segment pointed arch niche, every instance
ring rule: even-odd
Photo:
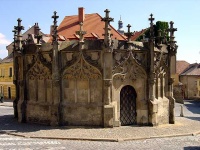
[[[94,66],[89,63],[84,57],[82,53],[80,53],[78,58],[76,62],[72,65],[66,68],[63,72],[62,80],[63,98],[64,103],[93,103],[97,102],[102,101],[102,75],[100,70]]]
[[[43,103],[51,103],[52,101],[52,84],[51,71],[39,60],[35,62],[35,63],[30,69],[27,74],[26,79],[27,77],[27,87],[28,91],[27,96],[29,104],[30,103],[34,103],[38,102]]]

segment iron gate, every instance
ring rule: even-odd
[[[121,125],[132,125],[137,123],[136,116],[136,94],[135,90],[132,86],[128,85],[123,87],[120,93],[120,117]]]

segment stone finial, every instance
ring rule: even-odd
[[[15,30],[16,26],[14,26],[14,30],[11,31],[15,34],[14,35],[13,41],[14,39],[13,43],[13,47],[14,51],[16,50],[16,46],[17,36],[17,32],[16,28]]]
[[[105,33],[103,34],[104,36],[104,42],[106,47],[109,47],[110,46],[112,41],[111,38],[112,35],[110,30],[111,30],[109,26],[111,21],[115,20],[114,19],[109,17],[109,12],[111,12],[107,9],[103,12],[105,12],[105,17],[101,20],[105,22],[105,29],[104,27]]]
[[[39,45],[40,40],[42,37],[41,33],[40,35],[40,31],[41,29],[39,27],[38,23],[37,22],[35,27],[36,29],[36,35],[34,35],[34,38],[38,39],[37,40],[37,44]]]
[[[106,24],[107,26],[108,29],[108,25],[111,24],[109,23],[114,21],[114,19],[109,17],[109,15],[110,11],[107,9],[103,12],[105,12],[105,16],[106,17],[102,18],[102,22],[103,21],[108,24]]]
[[[124,34],[128,37],[128,42],[132,41],[131,40],[131,36],[133,35],[133,32],[130,32],[131,25],[129,24],[127,25],[128,31],[128,32]]]
[[[58,12],[54,11],[54,15],[52,16],[53,20],[53,32],[52,37],[53,35],[53,41],[57,41],[57,36],[58,38],[57,31],[57,26],[58,28],[57,23],[57,19],[60,17],[56,15],[57,13]]]
[[[177,42],[173,40],[176,38],[174,36],[174,32],[177,31],[177,30],[178,29],[173,27],[174,22],[172,20],[170,23],[170,28],[168,30],[170,33],[170,41],[169,41],[171,46],[175,46],[173,45]]]
[[[16,31],[17,29],[17,44],[18,50],[19,52],[22,48],[22,36],[21,31],[25,29],[24,28],[21,24],[22,21],[19,17],[17,20],[18,24],[19,25],[14,27],[15,29]]]
[[[19,26],[15,26],[18,31],[18,32],[22,30],[24,30],[24,28],[21,24],[22,21],[21,18],[19,18],[17,19],[18,25]]]
[[[154,38],[154,31],[153,22],[155,19],[154,17],[153,19],[153,14],[150,14],[150,19],[149,17],[150,25],[150,39],[153,40]]]
[[[150,14],[150,19],[149,17],[150,25],[151,26],[153,26],[153,22],[155,19],[154,17],[153,19],[153,14]]]
[[[79,26],[80,24],[80,30],[75,32],[77,33],[75,34],[79,35],[79,42],[83,43],[84,41],[84,37],[82,36],[86,34],[86,31],[83,30],[83,22],[80,22]]]
[[[174,34],[175,30],[176,32],[177,30],[178,29],[173,27],[174,22],[171,21],[170,24],[170,29],[169,27],[168,32],[170,32],[169,48],[169,51],[171,55],[175,55],[178,47],[175,43],[177,42],[173,39],[175,39]]]

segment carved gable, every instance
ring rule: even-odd
[[[29,79],[51,79],[51,73],[49,69],[41,63],[42,62],[38,60],[32,67],[28,72],[27,75]]]
[[[98,79],[102,77],[100,70],[95,67],[86,61],[82,53],[81,53],[78,60],[74,64],[70,66],[66,69],[65,70],[63,74],[63,78],[68,79]]]
[[[146,73],[144,69],[138,64],[133,55],[131,51],[125,61],[121,62],[122,63],[118,65],[113,71],[113,78],[119,78],[123,80],[125,79],[129,79],[134,81],[135,80],[138,78],[146,78]]]

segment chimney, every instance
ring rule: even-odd
[[[37,33],[37,23],[35,23],[34,28],[34,35],[38,34]]]
[[[34,28],[34,35],[38,35],[40,33],[39,29],[40,30],[38,23],[35,23]]]
[[[83,7],[79,7],[78,9],[79,23],[82,22],[84,22],[85,16],[84,8]]]

